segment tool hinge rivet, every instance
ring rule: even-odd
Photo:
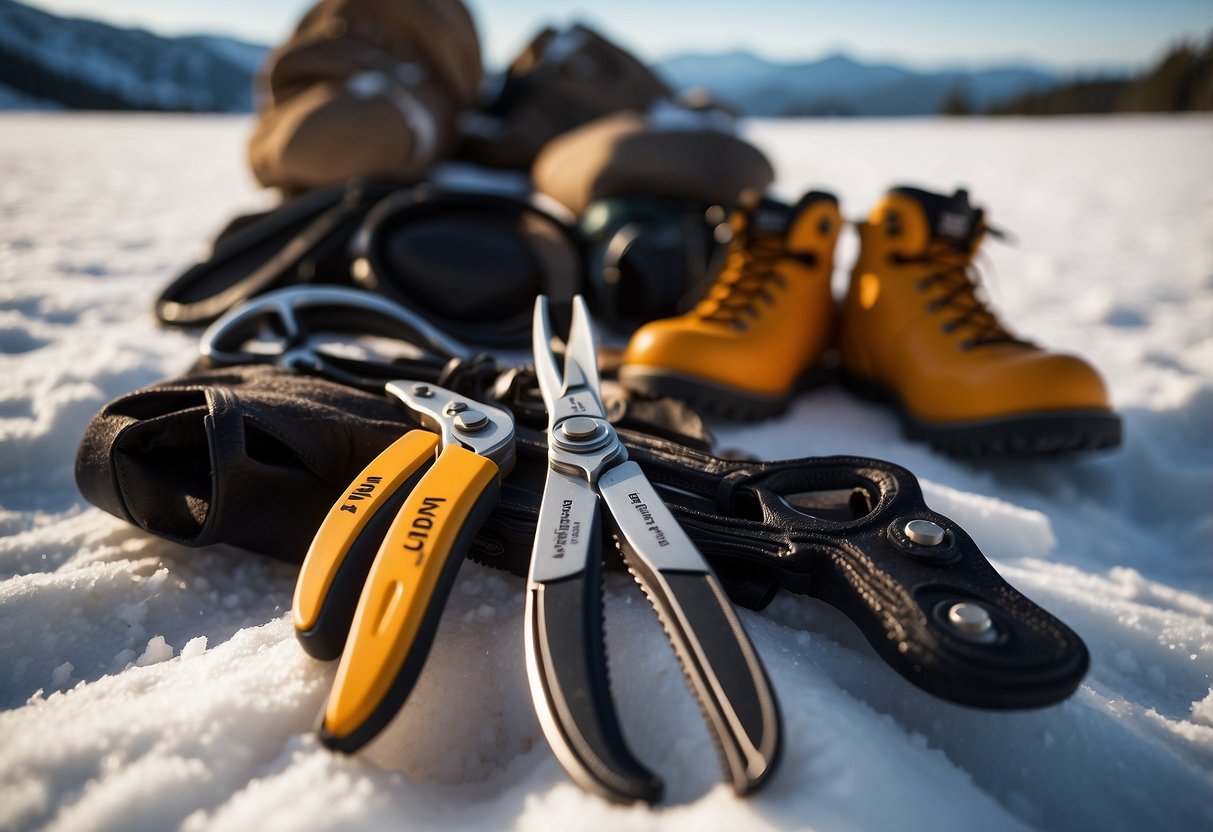
[[[484,413],[480,411],[472,409],[467,409],[456,414],[454,420],[454,425],[457,431],[464,433],[474,433],[483,430],[489,423],[489,417]]]
[[[599,426],[597,421],[589,417],[580,416],[570,418],[561,423],[560,430],[567,439],[576,441],[589,439],[599,431]]]

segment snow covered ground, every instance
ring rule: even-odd
[[[0,115],[0,722],[0,829],[111,830],[497,829],[1213,829],[1213,170],[1211,118],[1025,121],[757,122],[751,135],[775,160],[784,196],[818,185],[838,192],[848,216],[862,216],[885,187],[905,181],[943,190],[963,183],[1020,242],[989,247],[995,304],[1021,333],[1088,356],[1101,368],[1126,419],[1126,445],[1115,453],[1062,461],[971,463],[947,459],[901,439],[890,415],[831,389],[806,395],[779,421],[749,426],[716,425],[720,443],[771,458],[847,452],[890,458],[919,474],[931,505],[964,525],[1008,580],[1074,627],[1091,647],[1092,667],[1084,685],[1066,704],[1027,713],[986,713],[932,699],[888,670],[845,618],[812,599],[782,596],[764,614],[741,613],[781,695],[786,724],[785,765],[766,791],[743,802],[721,784],[709,739],[654,616],[629,580],[613,576],[607,589],[608,649],[625,731],[640,755],[668,779],[669,803],[659,809],[613,807],[576,789],[558,767],[531,712],[522,661],[522,582],[471,563],[463,568],[425,672],[410,702],[383,737],[352,760],[326,752],[310,732],[332,672],[296,647],[287,614],[294,577],[289,566],[225,547],[193,551],[146,536],[83,502],[72,483],[73,453],[88,418],[108,399],[188,368],[194,340],[153,327],[149,310],[158,287],[197,256],[228,214],[268,203],[243,171],[244,119],[50,114]],[[839,260],[848,267],[856,244],[848,236]]]

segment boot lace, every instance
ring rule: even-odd
[[[918,280],[919,291],[925,291],[934,286],[942,287],[942,291],[927,307],[930,312],[949,310],[956,313],[942,324],[944,332],[951,333],[965,328],[970,336],[960,343],[963,350],[987,344],[1008,343],[1028,344],[1008,330],[989,307],[985,298],[980,272],[972,262],[972,252],[960,251],[945,243],[931,242],[922,256],[913,260],[930,264],[938,270]]]
[[[774,297],[770,291],[771,284],[783,286],[786,279],[776,271],[777,262],[788,254],[782,236],[771,234],[753,235],[742,231],[743,236],[730,248],[723,267],[707,296],[698,304],[696,312],[703,319],[729,324],[742,332],[749,326],[744,316],[756,317],[759,313],[758,300],[774,303]]]

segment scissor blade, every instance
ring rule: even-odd
[[[566,391],[580,387],[588,390],[600,401],[600,380],[597,362],[597,353],[591,320],[586,302],[580,294],[573,298],[572,317],[566,349],[564,383]]]
[[[539,296],[536,301],[533,325],[532,342],[537,378],[548,416],[549,429],[566,418],[581,415],[606,418],[600,394],[596,351],[587,309],[581,296],[574,297],[573,322],[566,347],[563,373],[558,367],[550,345],[553,337],[546,296]]]
[[[537,378],[544,404],[549,414],[554,413],[556,401],[561,394],[563,385],[561,374],[550,346],[553,336],[547,296],[541,295],[536,298],[533,316],[532,339],[532,348]]]
[[[633,757],[623,738],[611,700],[602,629],[603,622],[599,520],[599,498],[587,481],[550,469],[538,521],[526,602],[525,647],[528,676],[536,712],[554,754],[573,780],[586,789],[616,801],[655,801],[661,797],[661,781]]]
[[[736,793],[750,793],[767,779],[778,763],[781,744],[779,706],[758,655],[715,576],[635,462],[626,462],[601,475],[598,488],[616,524],[626,560],[664,624],[694,693],[699,699]]]

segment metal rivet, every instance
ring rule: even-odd
[[[433,396],[433,392],[427,385],[417,384],[412,387],[412,393],[418,397],[427,398]]]
[[[907,538],[918,545],[931,547],[940,545],[944,540],[946,532],[944,528],[933,522],[919,519],[915,519],[907,523],[904,528],[904,532]]]
[[[454,419],[454,425],[457,430],[464,433],[475,433],[485,428],[490,421],[488,415],[478,410],[470,409],[466,409],[456,415]]]
[[[584,440],[593,437],[599,430],[598,422],[593,418],[582,416],[576,416],[568,419],[561,423],[561,429],[565,437],[572,440]]]
[[[992,640],[995,634],[993,628],[993,621],[988,611],[980,605],[973,602],[961,602],[952,605],[948,610],[947,615],[948,622],[963,635],[980,640]]]
[[[468,410],[470,406],[466,403],[461,401],[453,401],[448,404],[445,409],[446,414],[451,416]]]

